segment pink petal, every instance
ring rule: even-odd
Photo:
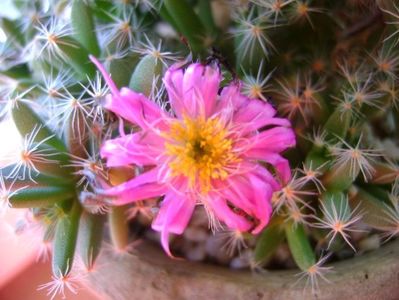
[[[251,153],[252,150],[256,151],[259,149],[263,149],[269,152],[281,152],[287,149],[295,146],[296,142],[295,134],[291,128],[281,127],[276,127],[271,129],[263,131],[256,135],[250,138],[248,142],[251,146],[251,149],[247,150]],[[246,154],[250,156],[251,154]]]
[[[255,173],[249,173],[244,176],[237,176],[232,180],[229,181],[229,187],[221,191],[220,194],[227,200],[231,202],[234,206],[243,210],[247,214],[255,218],[259,222],[253,230],[253,233],[257,233],[266,226],[269,221],[272,210],[271,203],[272,194],[274,189],[270,185],[269,183]]]
[[[135,164],[140,166],[147,165],[156,165],[158,161],[157,158],[162,154],[164,147],[164,139],[161,137],[150,131],[145,131],[132,134],[106,141],[101,148],[101,157],[107,159],[107,166],[110,167],[122,166],[130,164]]]
[[[229,201],[235,206],[243,210],[250,215],[252,214],[253,206],[248,200],[252,194],[251,188],[248,183],[247,174],[245,176],[241,175],[235,176],[228,178],[226,182],[227,184],[224,190],[221,185],[217,187],[220,191],[221,196]]]
[[[247,231],[251,228],[252,224],[248,221],[244,217],[239,215],[232,211],[230,207],[227,204],[226,200],[218,196],[212,196],[207,202],[207,206],[215,213],[216,217],[228,226],[229,228],[238,230],[243,232]]]
[[[216,111],[226,119],[231,119],[235,126],[240,131],[239,134],[242,135],[252,131],[254,131],[266,126],[273,125],[289,127],[291,125],[289,120],[281,118],[275,118],[276,111],[269,103],[256,99],[250,99],[242,94],[240,90],[241,89],[240,84],[234,83],[222,89],[219,101],[218,100]]]
[[[183,79],[183,71],[179,68],[175,68],[172,65],[166,72],[163,80],[169,97],[169,101],[171,104],[173,110],[177,116],[181,118],[184,112],[189,109],[185,107],[185,103],[183,95],[183,89],[182,85]]]
[[[269,223],[270,217],[272,213],[271,199],[273,194],[273,191],[271,187],[257,176],[250,176],[249,178],[252,188],[252,202],[255,208],[252,214],[258,219],[259,223],[252,231],[253,234],[257,234]]]
[[[123,118],[143,128],[148,128],[162,123],[163,112],[158,105],[147,99],[143,94],[135,92],[127,88],[123,88],[119,91],[115,84],[101,63],[94,57],[90,55],[89,58],[96,66],[102,74],[111,91],[112,95],[107,95],[106,100],[105,107]]]
[[[244,179],[248,177],[248,174],[253,174],[257,176],[267,183],[276,191],[281,189],[281,186],[276,177],[268,170],[264,167],[260,165],[257,161],[252,160],[262,160],[257,158],[249,157],[244,156],[244,160],[236,165],[235,168],[234,173],[229,176],[226,180],[213,180],[212,183],[214,187],[218,190],[223,191],[225,188],[234,186],[235,185],[244,178]]]
[[[223,88],[220,97],[218,104],[218,109],[222,109],[227,106],[233,107],[236,109],[240,108],[245,101],[246,101],[246,97],[240,92],[241,88],[241,87],[240,83],[233,83]]]
[[[279,154],[270,152],[266,149],[254,149],[252,150],[247,152],[246,155],[248,157],[259,160],[262,160],[274,166],[277,172],[277,174],[280,178],[281,180],[284,184],[288,183],[291,178],[291,171],[290,166],[288,160],[284,158],[280,155]]]
[[[161,232],[161,242],[164,249],[166,253],[170,256],[172,256],[169,247],[169,233],[182,234],[188,223],[194,210],[196,203],[194,199],[183,194],[177,193],[171,190],[165,196],[158,214],[156,218],[152,224],[152,228],[157,231]]]
[[[144,129],[150,128],[154,126],[158,127],[163,123],[162,119],[164,118],[163,111],[154,103],[146,98],[143,94],[135,92],[127,88],[122,88],[119,94],[115,95],[108,95],[105,102],[104,107],[110,110],[116,114],[129,121],[139,126]]]
[[[168,190],[168,188],[165,184],[158,182],[158,170],[159,169],[155,168],[117,186],[101,191],[99,192],[104,195],[112,197],[112,204],[117,205],[123,205],[137,201],[151,198],[160,196],[165,194]]]
[[[292,126],[289,120],[282,118],[275,118],[273,117],[276,113],[275,109],[271,105],[260,100],[246,98],[242,104],[237,110],[234,115],[233,120],[234,123],[241,123],[243,130],[248,131],[254,131],[266,126],[275,125],[288,127]]]
[[[269,104],[257,99],[252,99],[245,97],[241,104],[238,108],[234,118],[238,122],[251,122],[253,119],[260,118],[268,119],[273,117],[276,113],[276,110]]]
[[[220,95],[219,99],[216,103],[215,111],[217,111],[218,115],[225,120],[231,120],[234,114],[237,110],[246,100],[244,96],[240,92],[240,85],[235,83],[228,86],[224,87]]]
[[[277,180],[271,173],[270,171],[263,167],[259,166],[251,172],[253,174],[258,177],[263,181],[269,185],[273,190],[274,191],[280,190],[281,189],[281,185]],[[289,164],[288,167],[289,169]]]
[[[184,71],[180,68],[173,66],[168,69],[164,77],[164,82],[169,96],[169,100],[177,116],[181,118],[185,114],[191,117],[203,116],[208,117],[213,114],[216,100],[221,79],[221,75],[218,69],[208,66],[204,66],[198,63],[192,64]]]

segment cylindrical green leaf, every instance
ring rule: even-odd
[[[323,125],[328,118],[331,113],[329,108],[325,100],[326,95],[319,92],[314,92],[313,97],[317,102],[313,104],[312,105],[312,117],[316,126],[319,127]]]
[[[7,19],[8,18],[2,18],[0,23],[1,27],[4,31],[6,34],[8,39],[12,41],[13,40],[17,42],[20,46],[23,46],[25,42],[24,37],[20,29],[16,23],[15,21]]]
[[[74,36],[78,42],[84,46],[91,54],[95,56],[99,56],[100,52],[97,39],[95,32],[95,28],[92,15],[91,7],[85,1],[81,0],[74,0],[72,4],[71,15],[71,20],[73,28],[73,32]]]
[[[116,86],[121,87],[127,86],[129,85],[129,81],[131,77],[133,67],[136,65],[137,61],[137,56],[135,56],[129,55],[129,56],[119,59],[113,59],[110,64],[109,71],[112,77],[112,80],[115,82]]]
[[[363,222],[373,228],[384,230],[388,228],[392,228],[392,222],[388,216],[389,215],[388,206],[382,201],[372,195],[363,189],[358,187],[354,187],[351,192],[355,191],[355,196],[350,198],[350,204],[352,209],[357,208],[362,214],[362,222]]]
[[[327,132],[335,136],[342,137],[340,138],[345,138],[349,128],[351,120],[351,112],[349,111],[342,112],[338,107],[330,116],[325,125],[324,128]]]
[[[306,271],[312,266],[316,263],[316,257],[313,251],[308,238],[306,234],[302,225],[300,224],[293,224],[293,222],[288,222],[285,227],[286,236],[291,253],[297,265],[301,270]]]
[[[84,212],[81,218],[79,233],[79,252],[82,259],[87,269],[90,270],[92,269],[95,261],[100,251],[103,234],[104,224],[106,219],[104,215],[97,215],[91,214]]]
[[[35,186],[33,187],[28,187],[19,191],[9,199],[10,202],[13,208],[22,208],[45,207],[50,206],[59,201],[67,199],[73,197],[75,192],[74,190],[68,189],[65,187],[43,186]]]
[[[337,214],[338,211],[338,214],[341,219],[350,218],[351,210],[348,201],[348,197],[347,197],[340,191],[327,191],[323,193],[321,197],[321,201],[323,201],[323,207],[325,208],[329,215],[333,216]]]
[[[267,263],[272,257],[277,248],[281,243],[283,241],[284,237],[280,224],[274,223],[276,224],[269,224],[267,228],[262,232],[260,237],[256,244],[255,251],[255,261],[259,263]]]
[[[95,68],[93,64],[88,60],[89,54],[87,50],[80,45],[77,41],[72,38],[68,37],[59,38],[57,44],[63,54],[65,61],[72,67],[75,72],[79,75],[80,79],[86,79],[86,76],[93,78],[95,74]]]
[[[144,95],[149,96],[151,92],[154,80],[157,79],[160,83],[160,77],[162,73],[162,65],[161,61],[152,55],[145,55],[140,61],[137,65],[131,77],[129,85],[130,88],[137,92],[143,93]]]
[[[171,25],[172,27],[178,31],[179,31],[178,27],[176,23],[164,5],[161,5],[160,10],[159,8],[159,13],[162,18],[165,21]]]
[[[12,110],[12,116],[18,130],[22,136],[26,136],[26,135],[31,133],[33,128],[40,126],[40,128],[34,140],[35,142],[39,142],[51,136],[54,136],[45,142],[55,149],[61,152],[66,152],[66,148],[63,142],[58,138],[54,134],[44,123],[39,117],[26,103],[20,101],[15,104]]]
[[[52,268],[54,276],[61,277],[66,276],[70,272],[72,268],[75,251],[80,217],[82,208],[76,199],[72,208],[68,214],[67,214],[58,221],[56,228],[53,250]]]
[[[20,80],[21,79],[25,79],[29,78],[30,74],[27,64],[19,64],[1,72],[1,74],[6,75],[4,76],[10,77],[14,79]]]
[[[322,171],[324,172],[328,167],[327,162],[330,160],[324,155],[323,150],[314,145],[313,147],[308,153],[306,157],[305,164],[308,168],[312,167],[312,169],[316,169],[320,168],[322,169],[318,171]],[[323,166],[322,168],[320,167]]]
[[[35,167],[39,170],[41,174],[54,178],[57,177],[63,178],[63,180],[67,180],[73,177],[71,173],[71,169],[66,167],[69,161],[69,157],[64,143],[50,130],[33,110],[25,102],[18,101],[12,110],[12,114],[14,122],[21,135],[24,136],[31,134],[34,128],[38,129],[37,133],[34,138],[33,142],[39,143],[46,139],[47,139],[40,147],[42,151],[42,155],[46,155],[46,161],[38,161],[34,162]]]
[[[199,17],[205,27],[207,31],[210,35],[216,34],[217,30],[213,17],[211,3],[210,5],[211,0],[200,0],[198,4],[198,11]]]
[[[349,164],[346,166],[334,166],[329,169],[324,175],[322,178],[322,182],[325,188],[330,191],[342,191],[346,190],[350,187],[357,176],[351,176],[354,174],[351,174],[350,170],[350,166]]]
[[[188,41],[194,53],[201,53],[204,49],[205,30],[200,20],[192,8],[186,0],[164,0],[163,4],[166,8],[170,16],[173,20],[178,29]]]
[[[75,185],[73,178],[65,175],[61,176],[52,176],[48,174],[42,173],[37,174],[35,171],[31,171],[31,178],[37,183],[45,186],[49,185],[54,186],[58,186],[68,188],[73,188]],[[16,183],[20,187],[24,186],[28,186],[32,184],[32,182],[29,177],[25,173],[25,178],[24,180],[18,178],[23,178],[22,177],[24,172],[23,168],[19,168],[21,169],[15,173],[15,178],[19,179],[13,185],[14,187]],[[14,169],[19,166],[17,164],[13,164],[6,167],[2,168],[2,174],[6,176],[12,173]],[[12,182],[11,177],[8,181]]]

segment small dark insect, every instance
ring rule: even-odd
[[[208,64],[217,63],[220,68],[220,65],[224,66],[232,75],[233,79],[235,80],[237,79],[237,75],[234,69],[230,64],[228,61],[218,49],[214,47],[212,47],[211,51],[212,51],[210,56],[206,59],[206,64]]]

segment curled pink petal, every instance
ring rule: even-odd
[[[170,256],[172,256],[169,246],[169,234],[172,233],[177,234],[181,234],[187,226],[193,212],[196,204],[195,200],[190,197],[177,193],[173,191],[169,191],[165,196],[158,214],[156,218],[152,224],[152,228],[157,231],[161,232],[161,242],[164,249],[166,253]]]
[[[220,95],[220,101],[219,99],[217,110],[221,110],[225,107],[229,107],[236,111],[241,108],[243,104],[247,101],[247,97],[242,94],[241,94],[240,90],[241,88],[240,84],[234,83],[231,84],[223,88]]]
[[[135,92],[125,87],[119,90],[108,74],[103,66],[95,57],[90,55],[89,57],[99,70],[103,76],[110,89],[112,94],[107,96],[104,106],[111,111],[123,118],[143,128],[148,128],[154,126],[159,126],[162,122],[163,112],[156,104],[146,98],[143,94]]]
[[[213,113],[221,78],[220,71],[216,68],[196,63],[190,65],[185,71],[171,67],[166,73],[164,78],[165,86],[167,90],[172,107],[179,118],[186,114],[192,117],[196,117],[200,115],[208,117]]]
[[[229,228],[237,230],[244,232],[248,231],[252,226],[250,222],[245,219],[246,218],[232,211],[232,210],[227,204],[226,200],[222,198],[217,196],[213,196],[207,203],[207,207],[213,211],[217,218],[224,222]]]
[[[255,99],[245,99],[244,104],[235,112],[234,117],[234,122],[243,124],[243,129],[250,131],[261,129],[263,127],[273,125],[288,127],[290,126],[289,120],[282,118],[275,118],[274,116],[276,113],[275,109],[269,104],[259,100]]]
[[[126,135],[122,137],[106,141],[103,145],[100,152],[102,158],[107,158],[107,167],[112,167],[123,166],[127,164],[135,164],[140,166],[157,164],[158,156],[162,154],[164,149],[163,150],[164,139],[150,131],[149,131]]]
[[[258,234],[268,223],[270,219],[272,212],[272,208],[270,200],[273,193],[273,189],[266,183],[256,176],[251,176],[249,178],[252,188],[252,203],[255,208],[253,214],[259,222],[256,226],[252,231],[253,234]]]
[[[100,192],[102,194],[105,196],[109,196],[113,199],[111,204],[117,205],[121,205],[160,196],[165,194],[168,189],[164,184],[158,182],[157,178],[159,169],[154,168],[126,182]]]
[[[250,99],[241,93],[241,86],[239,82],[234,82],[223,88],[220,94],[221,73],[218,68],[195,63],[190,65],[185,69],[181,68],[182,64],[172,66],[167,70],[163,80],[168,96],[167,106],[173,111],[167,112],[141,94],[125,88],[118,90],[110,77],[96,59],[91,58],[100,70],[111,89],[112,95],[108,95],[105,107],[119,116],[139,126],[139,132],[125,135],[120,129],[122,136],[105,142],[101,150],[102,157],[106,159],[108,166],[119,166],[132,164],[142,166],[144,170],[149,170],[129,181],[101,192],[105,196],[110,197],[115,205],[121,205],[152,197],[165,196],[158,214],[152,225],[153,230],[161,232],[161,243],[166,253],[170,256],[169,237],[170,233],[181,234],[186,227],[197,203],[202,204],[214,216],[230,228],[241,231],[250,231],[256,235],[268,224],[272,211],[271,201],[273,193],[280,190],[283,184],[291,179],[291,171],[288,161],[280,154],[284,151],[295,146],[296,140],[289,120],[278,117],[275,109],[268,103],[255,99]],[[276,175],[264,166],[264,162],[274,167]]]
[[[284,158],[278,154],[267,151],[267,149],[263,148],[261,149],[254,149],[250,151],[248,151],[248,157],[255,158],[255,159],[262,160],[270,164],[275,167],[277,173],[281,180],[284,184],[288,183],[291,177],[291,171],[288,160]]]
[[[252,144],[252,149],[249,149],[249,152],[253,150],[261,149],[265,149],[269,152],[273,152],[277,153],[285,150],[294,146],[296,142],[296,139],[293,131],[291,128],[281,127],[277,127],[270,129],[266,130],[252,137],[249,141],[250,144]]]
[[[157,105],[146,98],[143,94],[134,92],[127,88],[122,88],[117,96],[113,95],[108,95],[105,102],[104,106],[116,114],[129,121],[139,126],[144,129],[150,128],[153,126],[157,127],[164,123],[162,121],[163,116],[163,112]]]

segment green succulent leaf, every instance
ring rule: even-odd
[[[206,29],[209,34],[214,34],[217,32],[217,28],[214,21],[212,13],[211,1],[207,0],[200,0],[198,4],[198,13],[199,17]]]
[[[77,238],[81,213],[82,209],[78,201],[75,201],[73,205],[71,210],[57,222],[53,248],[52,270],[54,275],[59,278],[67,275],[71,271],[74,259]]]
[[[10,174],[14,172],[16,177],[13,177],[19,179],[14,182],[13,178],[5,179],[7,184],[20,187],[25,186],[32,186],[32,179],[38,184],[44,186],[52,186],[68,188],[74,188],[75,182],[72,177],[65,176],[65,174],[58,173],[51,175],[49,173],[41,172],[43,171],[39,168],[40,173],[36,173],[35,171],[31,171],[31,179],[26,173],[24,177],[24,170],[17,164],[12,164],[1,169],[1,173],[5,175],[6,174]],[[18,169],[19,167],[19,171],[15,172],[14,170]],[[63,168],[59,168],[63,171]]]
[[[34,142],[38,143],[42,141],[47,139],[46,144],[63,153],[67,151],[64,143],[49,129],[35,112],[31,109],[29,105],[19,100],[15,105],[12,110],[12,116],[17,128],[22,137],[32,133],[32,129],[38,126],[39,128],[37,135],[35,137]]]
[[[351,120],[352,120],[351,111],[347,111],[343,112],[342,111],[340,107],[337,107],[334,112],[330,115],[324,127],[324,130],[331,134],[335,137],[345,138],[349,128]]]
[[[96,56],[100,56],[100,50],[98,44],[97,38],[95,32],[95,28],[91,8],[85,1],[79,0],[74,0],[72,4],[71,17],[72,24],[74,36],[78,42],[84,46],[92,55]]]
[[[383,201],[377,198],[365,190],[359,187],[354,187],[356,193],[354,197],[351,197],[350,202],[351,207],[353,208],[357,207],[358,210],[362,212],[362,222],[363,222],[373,228],[381,230],[385,230],[388,228],[392,228],[392,221],[390,221],[388,208],[389,206]]]
[[[72,68],[79,76],[79,80],[85,80],[86,77],[93,78],[95,74],[95,68],[93,64],[88,60],[89,53],[79,42],[74,39],[70,37],[63,37],[59,38],[57,44],[64,57],[64,59]]]
[[[322,194],[321,202],[322,200],[324,204],[325,209],[326,208],[330,215],[334,215],[334,209],[336,212],[335,208],[343,207],[347,207],[348,205],[348,200],[345,196],[343,192],[335,192],[327,191]],[[346,215],[342,215],[342,218],[349,217],[350,213],[349,209],[345,214]]]
[[[322,179],[323,184],[327,190],[332,191],[337,191],[337,192],[346,190],[351,186],[354,181],[354,177],[350,173],[350,165],[343,167],[334,167],[325,173]]]
[[[21,31],[17,22],[6,18],[2,18],[0,23],[1,27],[9,38],[14,40],[15,41],[21,46],[25,45],[25,40],[24,36]]]
[[[281,225],[276,222],[272,224],[269,224],[267,228],[262,232],[258,241],[255,248],[255,261],[264,264],[268,262],[272,257],[278,247],[284,239],[284,235],[282,231]]]
[[[140,60],[135,69],[131,77],[129,85],[130,88],[137,92],[143,93],[144,95],[149,96],[151,93],[153,83],[156,79],[160,83],[160,78],[162,74],[163,66],[161,61],[152,55],[146,55]]]
[[[100,215],[91,214],[86,212],[82,214],[80,223],[79,236],[79,252],[82,259],[87,269],[91,270],[99,253],[100,252],[103,235],[103,231],[106,218],[105,215],[98,214]]]
[[[196,53],[202,53],[204,49],[205,29],[199,18],[186,0],[164,0],[163,3],[171,19],[173,19],[173,24],[175,24],[176,28],[188,41],[192,49]]]
[[[20,190],[12,196],[9,200],[13,208],[22,208],[45,207],[51,206],[60,201],[65,200],[74,196],[75,191],[67,188],[68,187],[44,186],[36,186],[32,187],[28,187]]]
[[[303,225],[299,224],[295,224],[292,222],[287,222],[285,228],[285,232],[286,238],[288,242],[289,248],[296,264],[303,271],[307,270],[316,263],[316,257],[314,252],[312,249],[310,242],[306,233],[305,232]]]
[[[131,77],[132,71],[137,62],[137,56],[131,55],[130,55],[120,59],[115,59],[111,61],[109,69],[113,81],[115,82],[116,86],[121,87],[127,86],[129,85],[129,81]]]

